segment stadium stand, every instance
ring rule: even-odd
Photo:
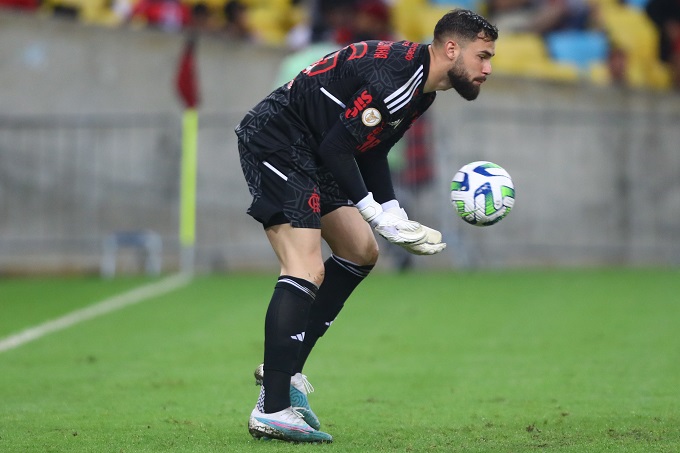
[[[550,56],[544,41],[539,35],[528,33],[519,33],[507,35],[500,35],[496,45],[496,55],[493,60],[494,71],[499,74],[524,77],[531,77],[544,80],[563,82],[575,82],[579,80],[579,70],[573,65],[554,61]]]
[[[550,56],[554,61],[567,63],[575,65],[581,72],[585,72],[589,70],[592,64],[606,61],[609,50],[609,43],[605,34],[600,31],[590,31],[570,30],[550,33],[545,38]]]
[[[527,32],[501,32],[497,45],[497,55],[493,60],[495,73],[568,83],[587,81],[596,85],[620,85],[640,89],[668,90],[672,88],[672,75],[668,64],[662,61],[659,54],[659,31],[645,13],[645,7],[649,0],[588,0],[593,15],[584,28],[552,31],[543,35]],[[183,21],[178,29],[193,26],[200,30],[219,31],[228,39],[245,39],[261,45],[286,48],[290,42],[290,35],[295,30],[309,25],[313,10],[321,0],[302,1],[298,0],[173,0],[182,4],[191,17]],[[117,26],[131,22],[130,14],[139,2],[173,2],[166,0],[0,0],[0,7],[38,11],[74,18],[85,23],[106,26]],[[488,0],[393,0],[389,2],[383,0],[390,12],[390,21],[395,39],[405,39],[422,42],[430,40],[433,27],[442,14],[453,8],[464,7],[485,14],[489,7]],[[153,26],[152,21],[138,17],[132,22],[142,26]]]
[[[112,2],[108,0],[42,0],[40,9],[41,11],[63,16],[68,16],[88,24],[105,25],[118,25],[123,19],[112,6]]]
[[[651,20],[640,10],[623,4],[608,3],[600,5],[599,11],[599,24],[609,37],[611,44],[626,53],[628,62],[626,76],[630,86],[636,88],[668,89],[671,85],[671,76],[668,67],[662,63],[659,57],[659,34]]]

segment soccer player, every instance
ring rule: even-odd
[[[317,340],[325,333],[355,289],[374,267],[380,251],[371,227],[386,240],[420,256],[439,253],[446,247],[439,232],[410,219],[395,198],[387,157],[389,151],[411,125],[433,102],[437,92],[454,88],[465,100],[475,100],[491,69],[498,29],[473,11],[458,9],[445,14],[435,26],[432,43],[373,41],[358,42],[330,54],[300,72],[293,80],[277,89],[248,112],[236,128],[241,165],[253,200],[247,212],[263,225],[267,237],[279,261],[281,270],[265,315],[264,364],[256,370],[256,378],[262,385],[258,401],[249,418],[249,431],[254,438],[271,438],[294,442],[332,442],[332,436],[319,430],[321,424],[306,400],[310,387],[301,370]],[[323,262],[321,240],[328,244],[333,254]]]

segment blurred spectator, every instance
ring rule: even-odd
[[[390,14],[389,7],[380,0],[369,0],[367,1],[358,1],[355,16],[351,25],[352,35],[349,41],[353,42],[376,39],[379,40],[392,40],[393,36],[390,19]]]
[[[428,202],[434,198],[431,191],[435,173],[432,138],[433,134],[430,113],[426,112],[406,133],[403,140],[394,145],[388,157],[392,171],[395,191],[400,203],[410,214],[414,218],[426,218]],[[396,268],[403,272],[410,270],[415,264],[415,256],[400,247],[390,247],[387,251],[387,255],[391,257]]]
[[[351,41],[352,31],[352,23],[354,19],[355,5],[355,0],[310,0],[311,17],[310,32],[310,42],[333,42],[344,45]]]
[[[251,33],[247,24],[247,20],[246,15],[247,13],[245,5],[239,0],[229,0],[224,5],[225,30],[227,35],[232,38],[241,40],[250,39]]]
[[[131,9],[127,18],[127,22],[134,21],[141,21],[149,26],[158,28],[167,31],[177,31],[190,24],[191,14],[190,8],[179,0],[138,0]]]
[[[24,10],[34,10],[38,8],[40,4],[40,0],[0,0],[0,7],[4,8],[8,8]]]
[[[680,90],[680,0],[649,0],[646,6],[646,12],[650,18],[658,28],[660,35],[660,46],[659,50],[661,60],[669,64],[672,72],[672,82],[673,86],[676,90]]]
[[[622,48],[617,46],[611,45],[607,57],[607,66],[609,78],[609,81],[613,86],[624,87],[628,85],[627,70],[628,72],[628,53]]]
[[[123,23],[129,16],[132,10],[132,5],[131,0],[113,0],[111,4],[111,9],[117,18],[119,23]]]
[[[508,33],[533,32],[543,35],[553,31],[573,29],[588,29],[590,14],[590,8],[587,0],[489,0],[489,17],[501,31]]]
[[[311,0],[309,4],[310,16],[310,23],[299,26],[292,30],[288,38],[289,47],[299,49],[309,44],[322,42],[333,43],[342,46],[359,41],[371,39],[387,40],[392,39],[392,32],[390,20],[390,7],[381,0]]]
[[[215,24],[214,17],[208,5],[202,2],[197,2],[191,8],[191,19],[190,21],[193,28],[200,31],[211,31],[217,28]]]

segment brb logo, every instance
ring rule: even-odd
[[[353,105],[347,109],[345,113],[345,118],[355,118],[371,103],[373,99],[371,95],[365,90],[354,100]]]
[[[360,152],[364,152],[378,145],[381,141],[377,136],[384,130],[384,124],[375,128],[367,137],[363,144],[357,148]]]

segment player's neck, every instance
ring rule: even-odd
[[[430,57],[430,63],[426,81],[423,88],[423,92],[427,93],[439,90],[446,90],[451,88],[445,66],[441,60],[441,56],[437,54],[432,44],[428,44],[428,50]]]

